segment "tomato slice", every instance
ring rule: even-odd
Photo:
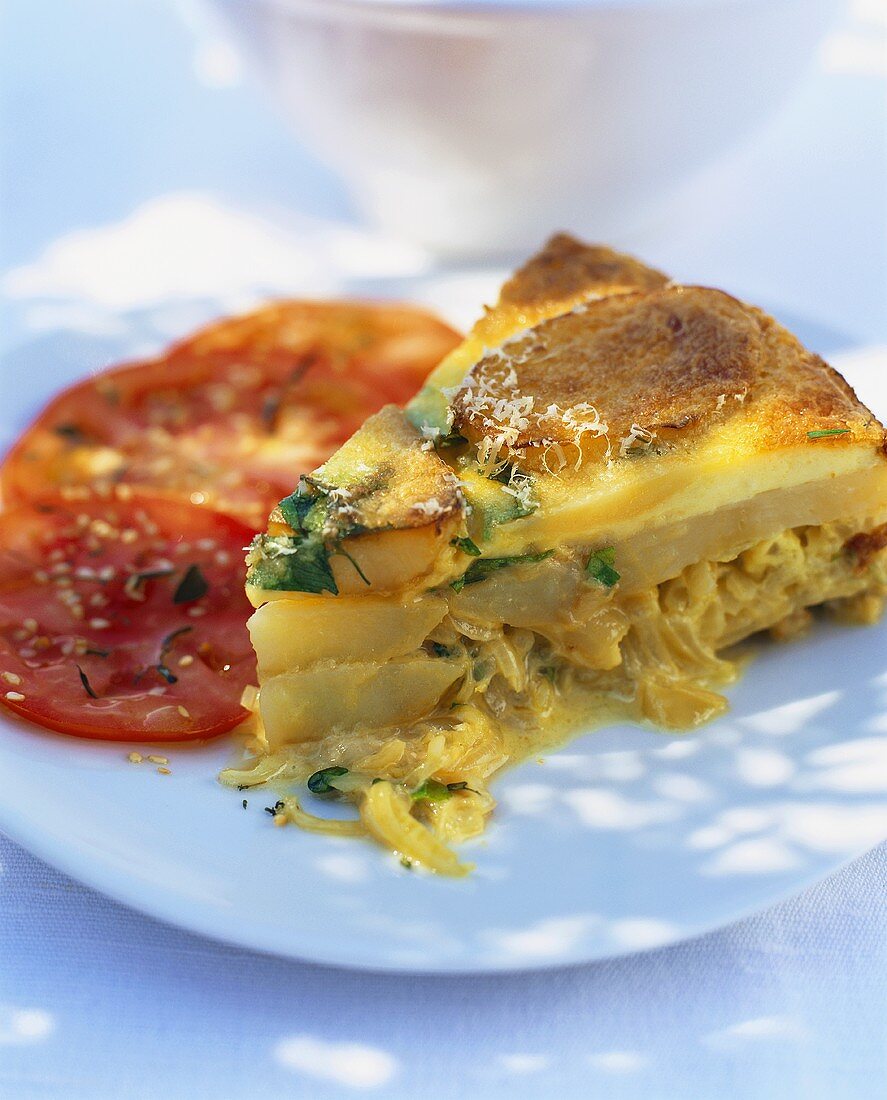
[[[434,316],[418,308],[385,304],[288,301],[277,303],[244,316],[221,321],[176,344],[158,358],[110,369],[59,394],[13,447],[2,469],[2,489],[8,502],[29,500],[49,489],[125,485],[154,487],[235,515],[259,529],[276,501],[293,490],[299,475],[317,467],[374,412],[387,403],[402,404],[414,394],[432,368],[459,341],[459,335]]]
[[[0,701],[24,717],[63,733],[102,739],[157,742],[209,738],[232,728],[247,715],[239,703],[245,685],[255,682],[255,660],[245,623],[251,610],[242,587],[242,554],[251,536],[250,528],[232,517],[177,500],[120,487],[106,496],[70,501],[57,494],[0,514]]]

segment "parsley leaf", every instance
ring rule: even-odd
[[[472,788],[469,788],[466,781],[444,784],[430,777],[411,793],[411,800],[416,801],[427,801],[432,802],[445,801],[451,797],[453,793],[460,791],[468,791],[475,793]]]
[[[464,553],[468,555],[477,557],[481,556],[481,549],[475,544],[473,540],[467,537],[458,537],[451,540],[451,544],[459,548]]]
[[[585,568],[587,576],[608,588],[612,587],[620,580],[621,574],[614,568],[615,558],[615,547],[605,547],[591,553]]]
[[[496,558],[478,558],[463,575],[452,582],[450,586],[454,591],[459,592],[467,585],[484,581],[491,573],[503,568],[517,564],[529,564],[539,562],[546,559],[555,552],[551,549],[537,554],[518,555]]]
[[[311,511],[318,502],[318,498],[296,491],[278,502],[280,510],[285,520],[295,531],[305,534],[307,530],[304,522]]]
[[[421,785],[411,792],[411,797],[413,801],[428,801],[433,802],[440,801],[444,801],[451,797],[451,792],[446,785],[434,779],[427,779]]]
[[[300,591],[317,594],[327,591],[338,596],[338,589],[329,564],[329,554],[322,540],[316,537],[258,535],[253,543],[253,551],[258,550],[261,556],[250,568],[247,581],[256,587],[268,589]]]
[[[307,786],[308,790],[315,794],[323,794],[333,792],[336,788],[330,781],[336,778],[347,774],[348,769],[341,766],[332,766],[318,771],[312,774],[307,781]]]

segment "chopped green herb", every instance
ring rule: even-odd
[[[242,809],[246,809],[248,804],[247,799],[243,799],[242,802]]]
[[[451,540],[451,544],[457,547],[464,553],[471,556],[480,557],[482,552],[472,539],[465,537],[458,537]]]
[[[448,786],[434,779],[428,778],[421,785],[411,792],[411,797],[413,801],[427,801],[431,802],[444,801],[451,797],[452,793]]]
[[[80,666],[76,665],[81,682],[86,692],[91,698],[98,699],[99,697],[92,687],[86,674]]]
[[[102,658],[106,658],[110,655],[111,651],[110,649],[90,648],[83,650],[84,654],[97,656]]]
[[[612,587],[620,580],[621,574],[614,568],[615,558],[615,547],[605,547],[591,553],[585,568],[587,576],[608,588]]]
[[[192,564],[188,568],[178,585],[173,595],[174,604],[179,604],[193,602],[203,597],[209,591],[209,585],[198,564]]]
[[[466,781],[459,781],[457,782],[447,784],[447,789],[451,792],[463,791],[468,791],[472,793],[479,793],[473,789],[469,787]]]
[[[410,871],[413,869],[413,861],[407,857],[402,855],[399,860],[401,866]]]
[[[530,515],[536,510],[537,504],[529,498],[533,485],[532,477],[521,473],[520,482],[530,487],[523,500],[506,490],[515,486],[503,485],[482,475],[477,469],[469,468],[460,471],[459,475],[462,491],[470,508],[472,533],[476,535],[478,542],[489,539],[494,528]]]
[[[826,429],[810,431],[807,432],[807,438],[813,440],[828,437],[838,436],[851,433],[849,428],[841,428],[837,429]]]
[[[274,817],[276,816],[284,810],[284,801],[278,800],[273,807],[265,807],[265,812]]]
[[[435,657],[450,657],[453,652],[449,647],[441,643],[431,641],[433,642],[428,643],[430,650]]]
[[[349,769],[339,766],[332,766],[318,771],[312,774],[307,781],[307,786],[308,790],[315,794],[324,794],[336,790],[335,786],[330,781],[336,778],[347,774]]]
[[[308,533],[305,522],[308,515],[318,502],[318,498],[297,490],[279,502],[279,507],[287,523],[296,531],[304,534]]]
[[[554,551],[550,549],[540,553],[510,556],[498,558],[480,558],[474,562],[464,574],[451,583],[451,588],[458,593],[467,585],[483,581],[493,572],[506,567],[517,564],[529,564],[543,561],[552,555]]]
[[[338,589],[329,564],[329,552],[321,539],[314,537],[257,535],[253,543],[253,552],[258,551],[262,556],[251,566],[248,576],[249,583],[259,588],[320,593],[328,591],[337,596]]]

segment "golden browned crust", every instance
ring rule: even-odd
[[[568,234],[553,235],[546,244],[503,285],[499,300],[501,305],[535,307],[554,301],[583,300],[593,295],[605,296],[630,290],[650,290],[665,285],[669,279],[664,274],[627,255],[604,246],[585,244]]]
[[[487,308],[471,334],[488,347],[495,346],[512,332],[566,312],[586,300],[665,286],[668,281],[667,276],[631,257],[604,246],[586,244],[566,234],[557,234],[503,285],[496,306]]]
[[[511,447],[529,448],[576,441],[576,422],[589,422],[587,407],[581,416],[569,413],[578,406],[592,405],[607,434],[589,432],[582,444],[588,454],[602,458],[664,441],[690,442],[734,417],[754,418],[747,446],[754,451],[811,442],[824,447],[866,442],[880,448],[884,430],[839,375],[766,314],[716,289],[670,285],[588,301],[570,312],[544,321],[484,357],[472,370],[454,400],[455,428],[473,441],[504,438]],[[807,432],[840,431],[840,435],[809,437]]]

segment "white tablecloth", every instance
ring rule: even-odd
[[[534,974],[472,978],[383,977],[291,963],[220,946],[132,913],[69,880],[0,837],[0,1096],[13,1098],[333,1096],[363,1091],[386,1096],[730,1098],[862,1098],[877,1095],[884,1083],[887,959],[884,904],[887,852],[881,848],[815,888],[769,911],[691,943],[596,965]],[[0,184],[3,192],[0,322],[3,385],[13,384],[16,345],[43,339],[61,371],[140,345],[151,346],[200,317],[278,291],[405,287],[422,294],[424,259],[350,228],[343,192],[289,138],[194,1],[7,0],[1,50]],[[622,243],[679,275],[716,283],[818,320],[826,352],[833,330],[867,341],[887,339],[885,246],[884,9],[879,0],[856,0],[805,83],[768,126],[679,197],[657,231]],[[487,283],[469,276],[446,280],[456,311],[469,317]]]

